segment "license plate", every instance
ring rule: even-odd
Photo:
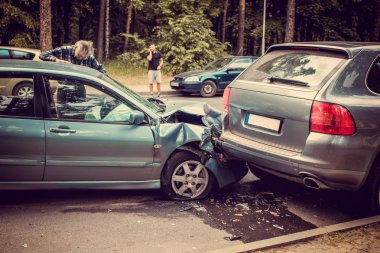
[[[271,118],[257,115],[248,113],[247,112],[245,120],[245,124],[256,127],[264,129],[273,131],[278,133],[280,131],[281,121],[281,120]]]
[[[173,81],[169,83],[171,84],[170,85],[174,87],[179,87],[179,82],[175,82]]]

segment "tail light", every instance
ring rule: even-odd
[[[229,108],[229,100],[231,88],[227,87],[224,91],[223,98],[223,103],[224,111],[227,112],[228,112]]]
[[[348,110],[344,107],[339,105],[321,102],[314,102],[312,106],[311,116],[310,121],[310,131],[315,132],[328,134],[335,135],[351,135],[356,132],[356,128],[355,123],[352,116]]]

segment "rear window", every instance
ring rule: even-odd
[[[0,59],[10,59],[9,51],[6,49],[0,49]]]
[[[271,79],[276,81],[270,81],[271,77],[281,79],[292,80],[304,83],[311,87],[316,87],[320,85],[333,75],[346,60],[342,55],[327,52],[310,50],[278,50],[276,51],[272,51],[262,57],[254,64],[247,69],[238,79],[257,82],[268,82],[277,83],[276,79]],[[282,84],[287,85],[285,82],[279,82]]]
[[[370,70],[367,76],[367,85],[369,89],[373,92],[377,94],[380,94],[380,55],[375,61]]]
[[[21,51],[17,51],[13,50],[13,57],[14,59],[31,60],[34,58],[35,54],[28,52]]]

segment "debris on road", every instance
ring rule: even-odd
[[[231,241],[240,240],[241,238],[241,236],[230,236],[228,237],[224,237],[225,240]]]
[[[187,206],[183,206],[179,208],[178,209],[179,212],[182,212],[187,211],[193,208],[193,206],[189,206],[191,205]]]

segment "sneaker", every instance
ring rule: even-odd
[[[158,93],[157,98],[163,98],[163,97],[160,93],[159,95]]]

